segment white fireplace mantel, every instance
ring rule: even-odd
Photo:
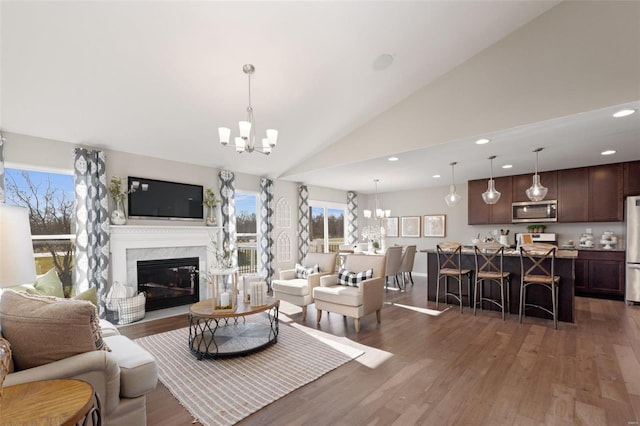
[[[127,277],[127,250],[132,249],[187,247],[206,247],[208,258],[212,241],[218,241],[222,227],[187,226],[164,226],[110,225],[110,244],[112,280],[131,285],[136,281],[138,277]],[[201,270],[205,270],[210,263],[210,259],[201,259]]]

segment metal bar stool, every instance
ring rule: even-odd
[[[462,276],[467,276],[468,282],[468,294],[469,304],[471,307],[471,269],[461,269],[461,256],[462,246],[460,243],[446,242],[437,245],[438,263],[438,275],[436,293],[436,308],[438,307],[439,291],[441,278],[444,278],[445,286],[445,292],[444,297],[446,302],[448,296],[454,297],[460,303],[460,312],[463,312]],[[448,290],[448,277],[450,277],[458,281],[458,293],[453,293]]]
[[[521,276],[519,318],[521,324],[527,307],[540,309],[553,316],[554,326],[557,330],[557,316],[558,290],[560,281],[560,277],[555,275],[555,256],[557,247],[550,244],[541,244],[539,243],[520,246]],[[540,305],[526,303],[526,292],[527,286],[536,285],[549,289],[551,292],[552,304],[551,309]]]
[[[504,245],[493,242],[491,243],[480,243],[474,246],[475,256],[475,269],[476,267],[473,307],[473,313],[476,314],[476,308],[479,302],[481,311],[483,307],[483,302],[489,302],[499,307],[502,311],[502,319],[505,320],[505,309],[509,312],[510,303],[509,298],[510,290],[511,274],[503,270],[503,263]],[[500,299],[496,299],[489,297],[484,297],[483,290],[485,281],[497,283],[500,288]],[[477,300],[478,290],[480,294],[480,301]],[[505,286],[506,288],[506,300],[505,297]]]

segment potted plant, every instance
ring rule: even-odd
[[[528,229],[529,233],[543,233],[545,230],[546,226],[541,224],[532,224],[527,226],[527,231]]]
[[[111,223],[115,225],[125,225],[127,220],[124,205],[124,201],[129,191],[128,191],[122,187],[122,183],[120,178],[112,176],[108,187],[108,191],[114,203],[114,208],[111,214]]]
[[[220,200],[216,198],[214,191],[210,188],[206,188],[203,203],[207,208],[206,225],[209,226],[217,226],[217,216],[215,211],[215,207],[219,204]]]

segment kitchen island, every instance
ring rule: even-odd
[[[560,276],[558,303],[558,320],[566,322],[574,322],[575,300],[575,260],[578,254],[577,250],[558,250],[556,256],[555,275]],[[511,281],[509,293],[510,306],[508,311],[512,314],[518,315],[519,309],[521,269],[519,252],[513,249],[505,249],[503,267],[505,272],[511,272]],[[428,280],[428,299],[435,302],[438,271],[438,265],[436,249],[419,250],[428,256],[427,268]],[[551,295],[550,291],[539,286],[530,286],[527,290],[527,303],[533,303],[551,308]],[[473,282],[475,275],[475,260],[473,246],[462,248],[462,269],[471,269],[473,273],[470,299],[462,298],[469,310],[469,300],[473,300]],[[499,287],[495,284],[485,284],[485,297],[499,298]],[[552,319],[550,315],[538,309],[528,309],[525,315]],[[440,302],[444,301],[444,279],[441,284],[440,295]],[[462,291],[465,296],[467,290],[466,277],[463,277]],[[485,303],[483,308],[497,310],[498,308],[489,303]],[[450,289],[454,288],[455,280],[450,279]],[[450,297],[449,302],[454,301]]]

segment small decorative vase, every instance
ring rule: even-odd
[[[126,224],[127,220],[123,202],[122,200],[117,200],[115,207],[111,214],[111,223],[114,225],[122,225]]]
[[[206,219],[206,225],[209,226],[217,226],[217,219],[216,210],[215,206],[213,207],[208,207],[208,209]]]
[[[370,253],[373,253],[375,249],[373,243],[374,242],[369,242],[368,245],[368,250],[366,250]]]

